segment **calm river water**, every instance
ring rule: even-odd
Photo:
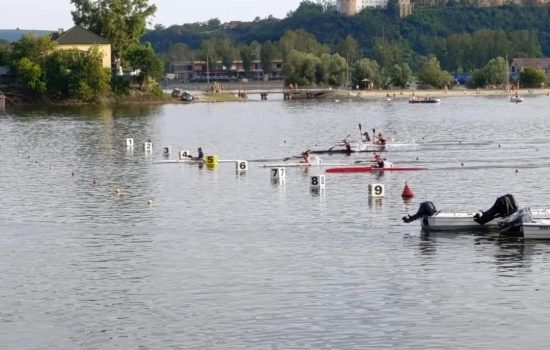
[[[498,196],[511,192],[522,206],[549,207],[550,148],[550,97],[540,96],[515,105],[503,98],[461,97],[443,99],[440,105],[410,105],[405,101],[350,102],[288,101],[179,105],[106,109],[95,108],[23,109],[0,115],[0,149],[3,157],[0,208],[0,347],[9,349],[544,349],[550,341],[550,243],[498,239],[472,234],[421,236],[419,223],[403,224],[400,217],[416,211],[419,203],[431,199],[440,210],[487,210]],[[195,153],[198,146],[222,159],[276,159],[296,155],[307,148],[329,148],[348,134],[359,136],[358,124],[381,131],[400,142],[416,141],[420,146],[386,153],[388,159],[398,165],[429,167],[428,171],[369,174],[327,174],[325,192],[310,193],[308,172],[289,168],[285,184],[272,184],[269,171],[253,161],[247,174],[237,176],[234,164],[223,163],[214,171],[187,164],[156,164],[163,146],[171,145],[174,159],[183,148]],[[379,203],[367,199],[367,185],[384,183],[387,196]],[[370,156],[324,156],[326,162],[353,162]],[[405,204],[400,195],[407,181],[417,196]],[[142,144],[151,137],[154,144],[153,156],[145,156]],[[137,144],[132,152],[123,144],[130,136]]]

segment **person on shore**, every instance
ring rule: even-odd
[[[374,156],[375,163],[376,167],[380,168],[384,168],[384,160],[381,156],[380,154],[376,153]]]
[[[386,140],[382,133],[379,133],[378,136],[375,136],[375,144],[381,145],[385,145],[386,144]]]

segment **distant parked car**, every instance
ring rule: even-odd
[[[174,98],[180,98],[182,95],[182,90],[178,88],[174,88],[172,91],[171,96]]]

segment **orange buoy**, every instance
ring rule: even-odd
[[[406,182],[404,189],[402,193],[402,198],[406,199],[413,198],[414,196],[414,194],[410,187],[409,187],[407,183]]]

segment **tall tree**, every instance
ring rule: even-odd
[[[281,46],[282,52],[283,60],[286,60],[287,55],[293,50],[307,53],[311,53],[315,55],[320,56],[324,53],[328,53],[329,49],[325,46],[318,42],[315,37],[311,34],[301,29],[297,30],[290,30],[285,33],[279,42]]]
[[[418,73],[418,78],[422,83],[424,85],[438,88],[442,88],[450,83],[453,77],[447,72],[441,69],[440,64],[436,57],[431,54],[425,61],[421,67]]]
[[[244,71],[247,73],[251,71],[253,56],[251,48],[248,46],[242,46],[239,51],[240,57],[242,61]]]
[[[520,85],[524,87],[533,88],[538,88],[542,87],[547,80],[545,73],[540,69],[532,67],[526,67],[522,72],[521,70],[519,77]]]
[[[30,93],[42,93],[46,91],[46,84],[43,78],[43,72],[41,66],[37,63],[32,62],[29,58],[24,57],[16,62],[15,67],[17,78]]]
[[[267,41],[262,45],[260,54],[261,60],[261,65],[264,72],[265,73],[270,73],[272,69],[271,66],[273,59],[275,59],[277,50],[275,45],[270,41]]]
[[[191,52],[189,48],[186,44],[182,43],[175,43],[169,48],[165,55],[165,59],[167,64],[182,62],[191,60],[192,56]]]
[[[129,49],[128,56],[128,60],[134,69],[139,69],[138,80],[140,84],[141,89],[147,81],[151,79],[160,78],[163,72],[163,66],[162,62],[156,54],[150,43],[146,43],[143,45],[136,45]]]
[[[46,36],[38,37],[34,35],[30,34],[29,35],[25,35],[18,41],[14,43],[11,54],[11,58],[14,63],[23,58],[26,58],[33,62],[37,63],[42,60],[52,51],[53,47],[52,41],[50,36]]]
[[[148,20],[156,11],[156,5],[150,5],[148,0],[71,0],[71,3],[75,6],[75,10],[71,12],[75,24],[83,27],[111,41],[113,52],[115,58],[124,58],[129,49],[134,45],[138,44],[141,37],[145,32],[146,25]]]
[[[348,64],[351,65],[355,64],[361,57],[360,48],[358,42],[349,34],[345,39],[340,45],[338,45],[337,51],[341,57],[345,58]]]
[[[381,67],[386,68],[392,67],[396,64],[409,61],[411,56],[411,51],[407,43],[402,41],[392,42],[384,38],[376,38],[374,41],[374,54],[375,60],[379,63]]]
[[[383,79],[381,69],[376,61],[365,58],[363,58],[356,63],[353,68],[352,75],[352,79],[355,85],[361,85],[363,80],[367,79],[371,81],[375,87],[381,87],[383,84]]]

